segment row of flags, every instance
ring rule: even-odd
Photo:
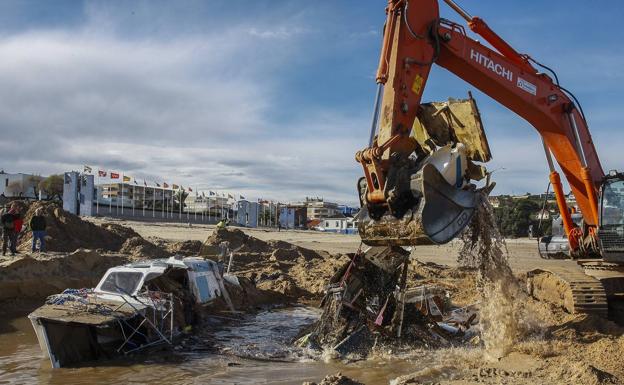
[[[97,176],[101,178],[120,179],[124,182],[129,182],[133,181],[134,185],[139,185],[138,181],[134,178],[115,172],[104,170],[98,169]],[[174,184],[169,185],[168,183],[162,181],[162,185],[157,182],[153,182],[155,186],[167,189],[188,191],[189,192],[193,192],[192,186],[185,189],[182,185]],[[224,193],[220,194],[217,192],[209,191],[208,194],[210,196],[216,196],[227,197],[230,199],[236,199],[233,195]],[[87,174],[93,174],[93,168],[84,164],[83,172]],[[143,183],[144,187],[148,187],[148,182],[144,178]],[[245,197],[240,194],[239,199],[245,199]],[[206,196],[204,192],[202,192],[202,196]]]

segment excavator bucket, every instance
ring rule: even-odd
[[[423,206],[422,219],[424,232],[434,243],[439,244],[447,243],[462,231],[472,218],[477,204],[477,193],[473,190],[466,190],[458,189],[450,185],[442,176],[434,166],[430,165],[426,165],[422,171]]]
[[[359,219],[359,232],[363,242],[368,245],[375,246],[404,246],[434,244],[445,244],[454,238],[469,224],[478,203],[478,192],[474,189],[464,190],[449,184],[439,171],[431,164],[426,164],[421,170],[412,177],[411,188],[413,194],[420,197],[417,205],[400,219],[388,214],[377,220],[370,218],[364,207]]]

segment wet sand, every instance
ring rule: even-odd
[[[413,383],[466,384],[477,383],[496,384],[500,383],[519,384],[551,383],[555,384],[616,383],[592,380],[603,378],[602,369],[621,376],[624,367],[619,360],[624,344],[621,329],[613,328],[606,322],[582,319],[560,313],[552,315],[547,305],[536,305],[535,310],[551,317],[543,326],[543,332],[554,338],[523,343],[517,350],[497,362],[483,362],[483,350],[476,348],[462,348],[416,351],[398,354],[388,349],[366,360],[350,363],[318,359],[300,354],[296,356],[297,362],[268,362],[261,359],[246,359],[227,354],[202,351],[178,351],[152,354],[124,360],[109,361],[79,368],[52,370],[48,361],[43,359],[32,328],[27,318],[28,308],[5,316],[0,324],[0,383],[49,383],[53,384],[132,383],[283,384],[300,384],[305,381],[320,381],[324,376],[338,372],[368,384],[385,384],[400,376],[411,376],[421,382],[404,382]],[[358,236],[296,231],[283,231],[244,229],[247,234],[262,240],[283,240],[307,248],[326,251],[333,254],[354,252],[359,246]],[[131,227],[143,237],[156,237],[172,241],[193,240],[205,240],[214,227],[143,223],[124,221],[120,223]],[[298,324],[288,311],[273,318],[273,325],[267,328],[266,317],[257,321],[248,320],[247,328],[239,331],[235,328],[223,331],[225,341],[238,341],[241,347],[255,334],[282,337],[295,330],[287,327]],[[535,240],[507,240],[511,265],[516,274],[535,268],[573,262],[541,260],[537,254]],[[454,242],[448,245],[417,247],[411,255],[420,261],[455,266],[461,243]],[[600,332],[592,331],[597,325],[601,325]],[[585,361],[597,366],[588,366]]]

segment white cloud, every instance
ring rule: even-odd
[[[255,33],[245,27],[233,27],[218,34],[165,40],[138,40],[122,39],[108,33],[96,34],[92,27],[82,32],[37,31],[0,38],[0,56],[7,59],[0,62],[0,96],[5,102],[0,105],[0,127],[3,139],[0,143],[0,167],[10,171],[33,172],[45,174],[80,168],[84,164],[116,170],[149,180],[173,182],[208,189],[219,189],[278,199],[300,199],[307,195],[320,195],[351,202],[355,200],[354,183],[359,171],[353,158],[358,142],[350,136],[357,118],[345,118],[330,111],[298,112],[302,121],[290,128],[271,120],[269,114],[277,84],[273,72],[286,63],[291,53],[288,40],[277,47],[267,38],[287,39],[303,30],[275,29],[275,34],[267,30]]]

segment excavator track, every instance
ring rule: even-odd
[[[554,263],[547,269],[538,269],[527,272],[527,284],[529,293],[538,299],[547,301],[564,308],[569,312],[573,314],[585,313],[607,318],[609,314],[608,298],[602,283],[599,279],[586,274],[583,268],[571,261],[563,262],[561,263]]]

